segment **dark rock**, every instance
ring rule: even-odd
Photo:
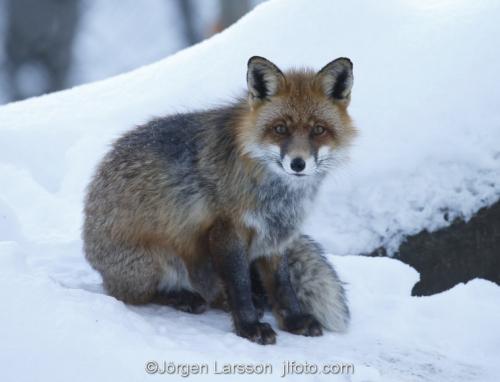
[[[467,282],[475,278],[483,278],[494,282],[500,285],[500,200],[490,206],[483,208],[467,222],[462,219],[457,219],[449,226],[433,232],[424,231],[409,237],[402,243],[394,257],[414,267],[420,274],[420,281],[413,286],[412,294],[417,296],[430,295],[444,291],[461,282]],[[368,256],[387,256],[385,248],[378,248]]]

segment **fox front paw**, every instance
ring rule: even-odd
[[[236,333],[240,336],[246,338],[251,341],[263,345],[272,344],[276,344],[276,334],[275,332],[268,323],[255,322],[249,323],[239,324],[236,329]]]
[[[321,324],[310,314],[300,314],[286,317],[283,321],[283,330],[287,331],[294,334],[308,336],[321,336],[323,333]]]

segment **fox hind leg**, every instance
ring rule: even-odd
[[[110,295],[126,303],[136,305],[150,303],[156,292],[161,275],[161,269],[159,265],[157,256],[151,251],[145,248],[138,247],[130,248],[123,245],[111,245],[108,241],[105,245],[87,245],[86,252],[87,258],[94,268],[99,271],[103,279],[103,283],[106,290]]]
[[[185,289],[180,290],[160,291],[153,297],[152,302],[161,305],[167,305],[184,312],[196,314],[200,314],[207,310],[208,305],[201,295],[195,292]]]
[[[193,289],[187,268],[181,258],[172,254],[162,258],[162,277],[158,285],[157,291],[153,298],[153,303],[168,305],[182,311],[190,313],[199,314],[207,310],[208,304],[204,298],[197,292]]]
[[[200,313],[207,309],[207,303],[198,293],[193,291],[186,268],[183,262],[179,257],[170,254],[164,249],[153,249],[139,246],[129,247],[122,245],[112,245],[108,240],[105,245],[100,244],[106,241],[89,242],[86,249],[87,258],[94,268],[101,273],[106,291],[112,296],[128,304],[137,305],[152,303],[165,304],[186,312],[195,313]]]

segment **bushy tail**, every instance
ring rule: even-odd
[[[338,332],[342,332],[346,331],[349,323],[350,315],[344,288],[333,266],[328,262],[320,245],[307,236],[301,235],[294,243],[288,253],[288,257],[290,277],[291,282],[304,312],[312,314],[327,330]]]

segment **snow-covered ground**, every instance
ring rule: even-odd
[[[342,376],[308,376],[313,380],[378,381],[496,381],[500,372],[500,303],[500,287],[480,279],[435,296],[423,298],[410,297],[411,286],[418,280],[418,273],[395,260],[342,256],[330,257],[347,283],[353,316],[350,332],[344,335],[328,334],[321,338],[302,338],[280,332],[277,346],[261,347],[232,335],[228,316],[217,311],[194,317],[162,306],[129,307],[102,293],[99,278],[82,259],[80,232],[83,191],[96,164],[115,137],[133,126],[163,114],[219,105],[244,90],[246,62],[251,55],[264,55],[283,68],[298,64],[318,68],[338,56],[349,56],[355,63],[355,82],[351,111],[361,132],[349,162],[329,179],[306,229],[334,255],[355,255],[385,244],[393,250],[406,234],[440,227],[456,216],[470,217],[476,210],[500,198],[500,100],[499,73],[500,3],[493,0],[391,0],[383,2],[312,0],[276,0],[263,4],[227,31],[155,64],[104,81],[0,108],[0,364],[1,381],[64,380],[143,380],[149,377],[144,370],[146,360],[185,362],[274,362],[274,375],[260,376],[261,380],[280,379],[280,364],[284,361],[309,361],[319,365],[335,362],[354,363],[355,373]]]
[[[282,363],[286,361],[307,362],[318,366],[339,364],[354,365],[354,373],[342,375],[308,375],[309,380],[385,382],[429,381],[443,382],[472,381],[496,381],[500,368],[498,364],[500,337],[498,333],[500,288],[489,281],[476,280],[441,294],[425,298],[410,297],[410,289],[418,279],[418,274],[412,268],[392,259],[349,256],[331,258],[346,282],[352,310],[352,323],[349,333],[342,335],[328,333],[319,338],[307,338],[279,332],[277,345],[262,347],[232,334],[230,316],[214,310],[199,316],[180,313],[170,308],[156,306],[130,307],[104,294],[99,286],[99,279],[82,260],[77,246],[46,245],[33,247],[4,242],[0,246],[0,293],[2,304],[0,315],[0,377],[2,381],[107,381],[112,380],[133,381],[148,380],[145,368],[146,361],[164,362],[209,364],[209,373],[204,378],[217,381],[213,364],[240,363],[273,365],[273,374],[259,376],[259,381],[281,380]],[[180,376],[162,375],[170,380],[185,379]],[[266,320],[276,326],[273,318],[268,314]],[[292,380],[304,380],[297,375]]]

